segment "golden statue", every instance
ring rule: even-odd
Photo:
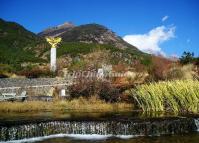
[[[55,72],[56,70],[56,47],[59,42],[61,42],[62,39],[59,37],[46,37],[47,42],[51,45],[50,61],[50,67],[51,71]]]
[[[62,38],[60,37],[46,37],[47,42],[51,45],[51,48],[56,48],[57,44],[61,42]]]

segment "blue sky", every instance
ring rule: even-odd
[[[70,21],[77,25],[89,23],[96,23],[104,25],[112,30],[122,37],[128,42],[140,47],[139,48],[147,52],[162,53],[168,55],[176,55],[180,56],[184,51],[189,51],[194,52],[196,56],[199,56],[199,16],[199,0],[0,0],[0,18],[9,21],[14,21],[22,25],[30,31],[37,33],[48,27],[57,25],[65,22]]]

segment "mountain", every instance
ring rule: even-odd
[[[16,65],[18,65],[22,63],[29,62],[43,62],[46,60],[42,58],[42,52],[46,50],[47,46],[48,48],[49,46],[46,41],[42,38],[31,32],[27,30],[22,26],[14,22],[9,22],[5,21],[2,19],[0,19],[0,64],[5,64],[12,65],[12,67],[20,67]]]
[[[80,63],[78,61],[76,65],[81,66],[78,64],[83,64],[82,68],[87,67],[94,68],[94,63],[93,65],[95,59],[92,59],[93,63],[89,62],[84,63],[84,62],[90,60],[86,58],[88,57],[88,55],[95,52],[99,50],[103,51],[105,53],[109,53],[105,56],[109,57],[106,61],[105,63],[98,64],[99,68],[102,64],[125,64],[129,65],[134,63],[132,62],[140,61],[144,64],[149,63],[149,55],[142,52],[136,48],[136,47],[129,44],[125,41],[119,36],[115,33],[106,27],[102,25],[96,24],[86,24],[78,26],[74,26],[73,24],[67,22],[62,25],[49,28],[37,34],[41,37],[44,37],[49,36],[58,37],[56,36],[62,37],[62,42],[60,46],[61,47],[57,49],[57,55],[59,59],[61,59],[67,63],[64,59],[67,55],[68,56],[72,57],[73,61],[70,65],[74,64],[74,59],[79,59]],[[102,59],[104,58],[105,54],[101,53]],[[97,62],[95,63],[99,62],[101,61],[95,61]]]
[[[0,75],[5,72],[17,73],[31,71],[32,69],[36,69],[34,72],[38,72],[38,69],[49,69],[50,45],[46,41],[44,37],[48,36],[52,36],[56,37],[59,36],[63,39],[61,43],[57,49],[57,61],[58,69],[61,70],[64,68],[71,70],[80,70],[95,69],[103,66],[104,65],[115,65],[122,64],[128,67],[132,66],[136,61],[140,61],[141,64],[146,65],[150,62],[150,56],[140,51],[135,47],[125,42],[123,39],[107,28],[101,25],[97,24],[88,24],[76,26],[71,23],[67,22],[61,25],[56,26],[45,30],[37,34],[33,33],[29,31],[19,24],[14,22],[8,22],[0,18]]]
[[[130,48],[132,48],[130,49],[137,52],[139,51],[140,52],[136,47],[131,45],[126,42],[120,37],[116,35],[116,34],[104,26],[97,24],[88,24],[77,26],[72,25],[74,24],[68,23],[64,23],[63,25],[50,28],[39,33],[38,35],[42,37],[48,36],[52,36],[54,37],[58,36],[62,37],[63,41],[66,42],[76,42],[89,43],[106,44],[115,46],[117,48],[123,49]]]

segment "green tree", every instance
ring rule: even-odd
[[[188,64],[193,63],[195,58],[194,57],[194,53],[192,52],[193,53],[189,52],[185,52],[187,51],[183,52],[183,54],[180,59],[180,63],[183,64]]]

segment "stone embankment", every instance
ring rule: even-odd
[[[21,78],[7,78],[3,79],[0,79],[0,93],[9,93],[13,92],[18,94],[19,96],[21,92],[25,90],[26,91],[28,96],[52,96],[55,91],[56,91],[58,94],[61,89],[65,89],[67,92],[67,88],[68,86],[73,84],[72,79],[56,78],[39,78],[35,79]]]

